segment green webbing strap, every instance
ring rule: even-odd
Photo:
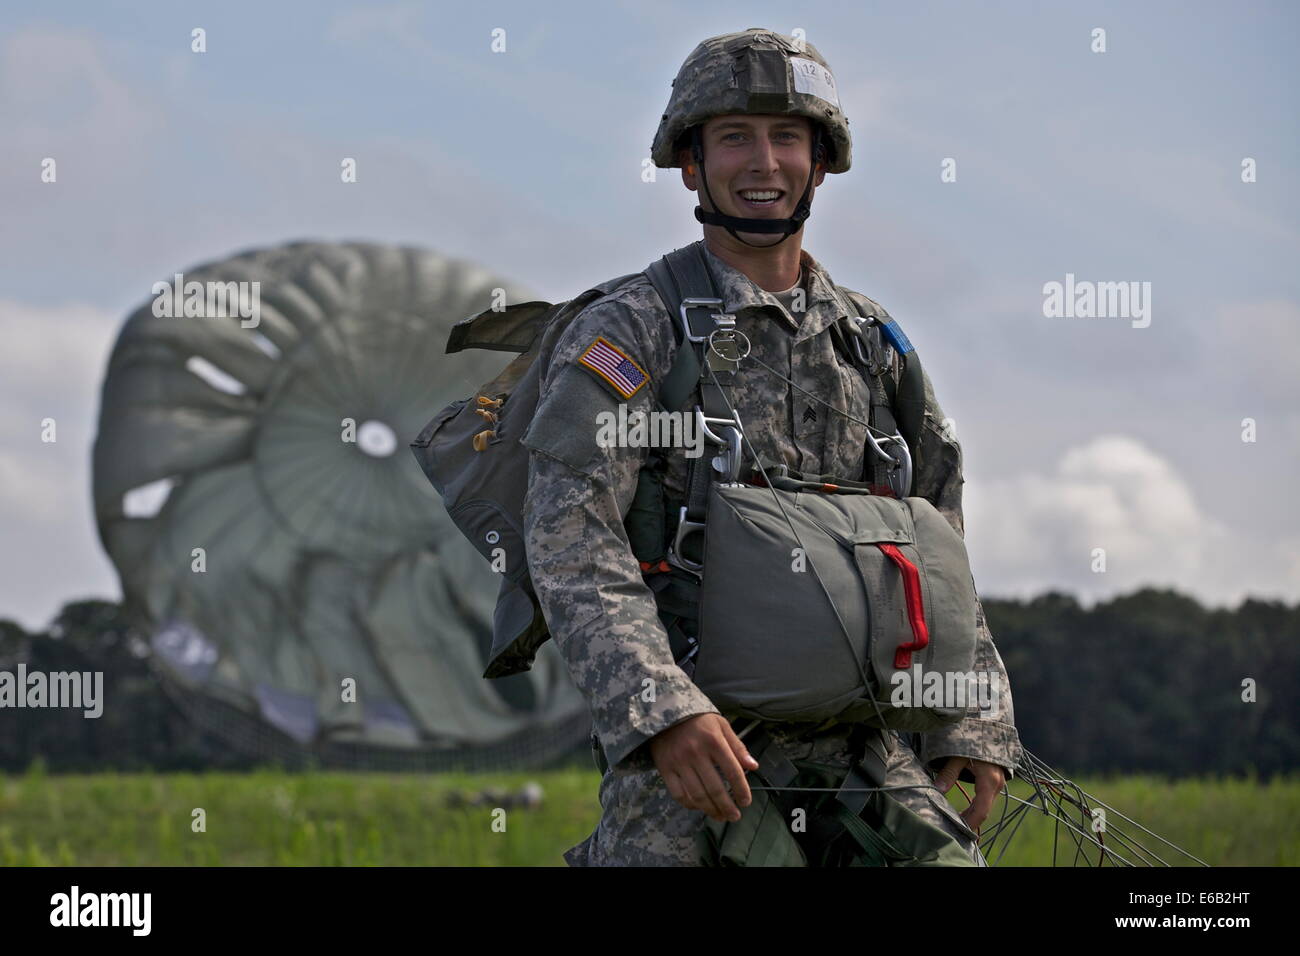
[[[896,398],[892,397],[900,432],[913,452],[914,461],[918,458],[919,445],[926,406],[924,380],[921,363],[916,351],[911,351],[902,357],[902,369]]]
[[[837,819],[862,850],[866,859],[865,865],[883,867],[902,861],[914,859],[913,855],[902,849],[877,831],[838,801],[833,801],[830,806]]]
[[[688,246],[665,255],[650,265],[645,271],[667,309],[674,336],[679,346],[672,367],[661,384],[659,394],[660,402],[665,410],[677,410],[685,401],[701,378],[700,362],[695,349],[690,347],[683,347],[683,334],[679,321],[680,304],[685,296],[669,263],[670,256],[680,260],[683,255],[694,255]]]
[[[860,814],[870,801],[880,793],[865,788],[882,786],[884,782],[883,744],[874,747],[870,736],[881,732],[856,725],[850,733],[850,747],[855,759],[834,797],[810,801],[813,807],[830,814],[862,850],[864,866],[885,866],[914,858],[861,818]],[[778,788],[790,787],[800,776],[800,771],[761,724],[747,735],[746,747],[759,763],[758,769],[752,772],[765,786],[777,789],[767,793],[768,803],[748,822],[743,813],[741,823],[745,824],[744,837],[758,842],[750,849],[750,860],[766,858],[791,842],[784,839],[790,825],[789,814],[793,806],[790,790],[783,792]],[[780,822],[784,829],[777,831],[774,821],[767,821],[767,828],[761,827],[772,806],[776,806],[784,816]],[[751,862],[746,865],[791,865]]]
[[[676,524],[677,512],[668,513],[665,506],[662,478],[667,466],[663,450],[653,449],[647,464],[641,469],[632,505],[624,521],[631,548],[637,560],[657,564],[667,553],[667,534]],[[658,397],[662,410],[677,411],[692,392],[701,377],[700,361],[695,349],[685,342],[679,319],[680,304],[684,296],[669,264],[669,257],[697,256],[688,248],[676,250],[654,262],[644,270],[667,310],[675,339],[679,344],[673,364],[660,386]]]
[[[694,349],[687,347],[679,347],[673,365],[662,383],[659,394],[661,406],[667,411],[676,411],[684,402],[700,379],[700,365]],[[678,307],[674,307],[672,311],[674,317],[673,328],[680,341],[681,330],[676,321]]]
[[[720,327],[713,320],[713,312],[702,306],[688,310],[685,317],[690,333],[699,341],[689,341],[680,327],[680,306],[685,299],[717,299],[717,285],[699,244],[693,244],[668,254],[646,269],[646,273],[669,308],[675,336],[680,336],[677,357],[660,391],[661,401],[669,410],[675,410],[689,395],[692,389],[698,388],[700,398],[699,407],[706,418],[730,419],[734,403],[731,392],[736,368],[736,342],[726,335],[709,347],[704,339]],[[685,493],[685,517],[692,522],[703,523],[706,517],[710,488],[715,474],[710,454],[688,460]],[[694,562],[702,560],[702,535],[690,534],[683,543],[683,559],[689,551]],[[686,377],[692,366],[697,376],[693,383]],[[694,361],[683,357],[684,353],[692,353]]]

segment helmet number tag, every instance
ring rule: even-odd
[[[800,57],[789,57],[794,86],[797,92],[813,95],[839,107],[839,102],[834,79],[829,69],[811,59]]]

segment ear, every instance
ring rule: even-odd
[[[681,163],[682,179],[683,183],[687,189],[694,191],[698,191],[698,168],[693,161],[689,151],[684,150],[679,153],[679,162]]]

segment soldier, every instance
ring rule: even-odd
[[[564,855],[570,865],[710,865],[710,841],[701,837],[756,812],[757,802],[745,775],[759,766],[736,730],[676,662],[648,580],[658,569],[638,565],[624,524],[649,448],[603,446],[593,425],[598,412],[653,412],[657,391],[677,352],[672,319],[649,280],[640,275],[587,307],[563,333],[544,372],[537,412],[522,441],[531,451],[524,529],[531,577],[552,634],[589,705],[605,769],[599,792],[603,815],[591,837]],[[752,29],[704,41],[686,58],[651,150],[657,167],[681,167],[684,185],[701,194],[696,216],[703,225],[702,250],[718,292],[758,361],[789,376],[795,388],[752,363],[742,363],[735,377],[734,401],[746,434],[759,455],[807,474],[860,476],[872,386],[835,348],[829,330],[845,312],[829,273],[801,247],[803,221],[826,172],[845,172],[850,166],[850,139],[829,68],[814,48],[764,30]],[[966,865],[985,865],[977,844],[978,829],[1021,756],[1005,669],[977,604],[978,647],[974,667],[998,675],[1001,691],[996,717],[971,707],[962,721],[920,736],[873,730],[888,752],[885,790],[891,807],[942,831]],[[913,494],[928,499],[963,536],[961,449],[948,433],[927,375],[925,415]],[[791,759],[846,771],[861,752],[853,726],[768,724],[765,730]],[[665,455],[664,492],[679,501],[685,493],[686,455]],[[975,783],[975,802],[960,815],[942,797],[959,778]],[[591,359],[597,342],[623,373]]]

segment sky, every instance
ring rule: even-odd
[[[646,181],[642,168],[678,66],[700,39],[753,26],[802,35],[829,61],[853,137],[853,167],[818,188],[803,245],[839,282],[882,303],[915,343],[964,450],[966,539],[981,597],[1027,597],[1055,588],[1091,603],[1147,585],[1176,588],[1208,605],[1234,607],[1246,596],[1300,601],[1300,215],[1296,41],[1300,6],[1293,3],[662,3],[119,3],[3,4],[0,19],[0,615],[40,630],[68,599],[120,597],[116,575],[97,538],[92,507],[90,458],[107,358],[122,322],[161,277],[238,251],[304,239],[414,244],[480,263],[550,300],[563,299],[701,237],[691,194],[673,169]],[[1047,315],[1044,287],[1074,281],[1135,283],[1149,291],[1149,317]],[[358,159],[358,182],[340,184],[342,156]],[[42,158],[57,158],[58,182],[41,183]],[[58,442],[40,441],[45,417],[59,422]],[[191,51],[193,28],[206,31],[207,52]]]

